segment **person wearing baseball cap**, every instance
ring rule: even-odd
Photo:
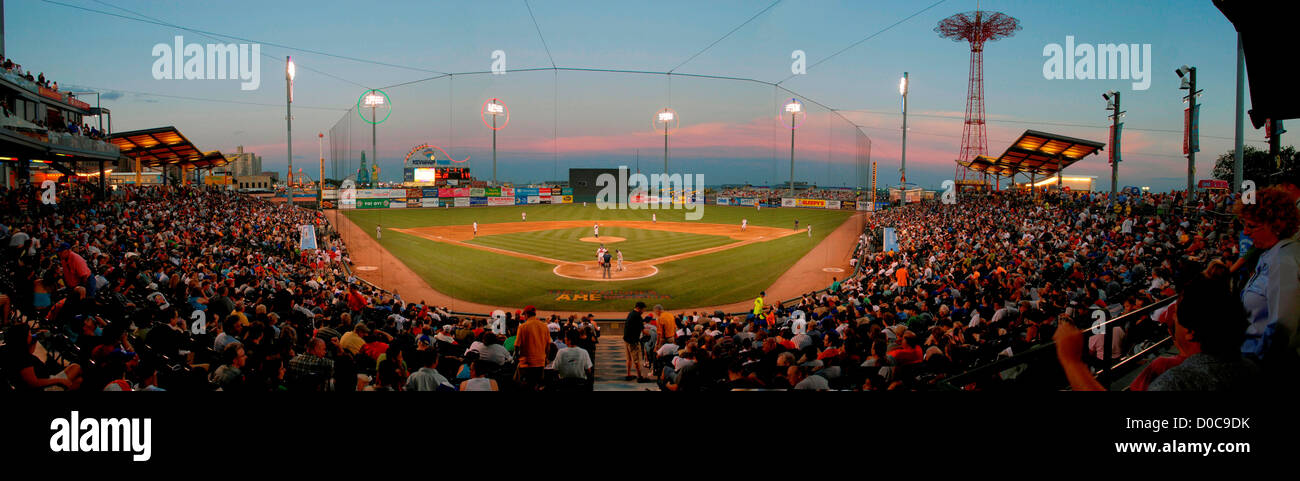
[[[518,352],[520,380],[525,389],[539,389],[547,360],[547,347],[551,341],[550,333],[545,323],[537,318],[535,308],[530,305],[523,310],[524,323],[519,326],[514,346]]]

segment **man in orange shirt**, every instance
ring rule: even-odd
[[[896,281],[899,287],[908,287],[908,273],[907,269],[905,265],[898,268],[895,272]]]
[[[515,345],[518,353],[520,380],[526,389],[537,389],[542,377],[544,368],[547,362],[547,346],[551,341],[548,326],[536,317],[535,307],[527,306],[523,312],[524,322],[518,329]]]

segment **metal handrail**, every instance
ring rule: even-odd
[[[1053,340],[1032,347],[1024,352],[977,367],[955,376],[943,380],[940,384],[942,388],[952,390],[961,390],[961,386],[975,380],[984,378],[995,372],[999,372],[1013,366],[1024,364],[1028,362],[1045,349],[1055,349],[1055,341]],[[1112,323],[1127,322],[1150,313],[1173,302],[1176,297],[1170,296],[1134,311],[1114,318],[1103,323],[1096,327],[1104,327],[1104,362],[1108,367],[1098,372],[1099,378],[1114,371],[1140,355],[1144,355],[1149,349],[1123,359],[1118,363],[1112,365],[1110,361],[1110,355],[1112,351],[1112,341],[1111,336],[1113,329],[1108,328]]]

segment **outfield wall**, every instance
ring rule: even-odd
[[[400,189],[357,189],[350,197],[346,191],[339,194],[339,209],[423,208],[486,206],[505,206],[539,204],[571,204],[575,200],[570,188],[472,188],[466,187],[450,188],[417,187]]]

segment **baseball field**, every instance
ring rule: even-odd
[[[541,310],[564,312],[622,312],[638,300],[675,309],[726,306],[746,302],[781,278],[789,291],[823,288],[837,268],[845,269],[850,247],[826,245],[813,251],[855,212],[813,209],[705,206],[702,220],[686,221],[684,210],[598,209],[595,205],[570,204],[491,207],[353,210],[343,211],[342,231],[354,258],[358,274],[391,290],[407,289],[406,301],[420,301],[400,275],[408,269],[435,292],[476,308],[537,306]],[[614,259],[608,276],[597,263],[596,250],[604,245]],[[849,226],[836,236],[857,238]],[[790,272],[797,262],[808,273]],[[389,254],[399,266],[384,263]],[[624,260],[621,270],[617,258],[621,251]],[[376,243],[376,226],[383,226]]]

